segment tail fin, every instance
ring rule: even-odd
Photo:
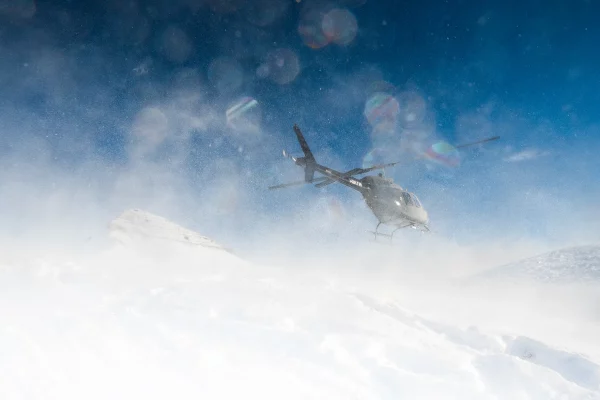
[[[316,163],[316,161],[299,127],[295,124],[293,128],[296,134],[298,140],[303,151],[305,156],[298,160],[298,161],[302,160],[302,163],[305,169],[305,182],[311,182],[313,181]]]

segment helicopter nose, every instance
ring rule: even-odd
[[[428,214],[424,209],[420,208],[415,210],[416,211],[414,215],[418,221],[419,222],[423,224],[428,224],[429,220],[428,218]]]

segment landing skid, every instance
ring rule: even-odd
[[[393,230],[391,234],[382,233],[378,231],[379,227],[383,222],[379,222],[375,230],[376,231],[367,231],[373,234],[376,242],[379,236],[382,236],[388,238],[390,243],[394,242],[393,241],[394,234],[399,230],[407,228],[411,228],[419,230],[423,233],[430,232],[429,228],[426,226],[419,226],[413,223],[409,223],[405,225],[398,227]]]
[[[379,222],[377,226],[375,231],[368,231],[373,234],[374,234],[374,238],[376,242],[379,235],[380,236],[381,236],[389,238],[390,243],[392,243],[394,234],[399,230],[411,225],[399,227],[393,230],[391,234],[389,234],[378,232],[379,226],[383,223]]]

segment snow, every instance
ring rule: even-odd
[[[179,242],[189,244],[192,246],[223,249],[224,248],[212,240],[195,232],[177,225],[166,219],[148,212],[135,209],[126,211],[121,215],[110,223],[110,237],[126,245],[134,242],[146,244],[150,241],[160,241]]]
[[[112,248],[84,259],[66,260],[38,258],[0,266],[0,399],[150,399],[167,398],[190,399],[485,399],[600,399],[600,363],[596,357],[574,351],[567,337],[562,344],[544,342],[541,338],[470,325],[466,327],[406,307],[399,298],[386,297],[371,286],[334,275],[322,276],[304,269],[254,265],[232,254],[216,242],[141,210],[128,210],[110,224],[109,235],[116,240]]]
[[[502,278],[512,280],[533,280],[541,282],[554,283],[600,283],[600,246],[586,246],[572,247],[543,254],[513,263],[495,268],[483,276],[492,279]]]

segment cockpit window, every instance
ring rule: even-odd
[[[400,196],[402,200],[406,205],[410,205],[418,207],[421,207],[421,203],[415,195],[411,193],[402,191],[400,194]]]
[[[377,197],[386,198],[390,198],[390,197],[398,199],[396,202],[399,205],[400,202],[406,205],[411,206],[421,207],[421,204],[416,196],[413,194],[400,188],[390,186],[390,187],[378,187]]]
[[[411,196],[415,205],[418,207],[421,207],[421,203],[420,202],[416,196],[417,195],[411,194]]]

